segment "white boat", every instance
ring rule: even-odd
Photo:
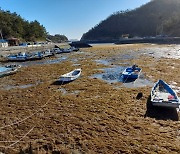
[[[56,81],[59,82],[64,83],[73,81],[77,79],[79,76],[80,78],[81,71],[80,67],[79,69],[76,69],[70,72],[60,76],[60,78]]]
[[[19,65],[8,65],[4,66],[1,66],[0,69],[0,77],[1,77],[13,74],[22,66]]]
[[[151,99],[152,105],[156,106],[167,107],[175,108],[179,108],[180,104],[180,102],[178,97],[176,93],[167,83],[162,80],[158,80],[160,81],[156,82],[154,86],[151,91]]]

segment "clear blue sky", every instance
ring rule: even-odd
[[[82,35],[101,21],[105,19],[113,13],[119,11],[129,9],[133,9],[139,7],[144,4],[145,4],[151,0],[0,0],[0,6],[2,10],[8,10],[11,12],[15,12],[19,15],[26,20],[31,21],[37,20],[42,24],[51,35],[58,34],[62,34],[68,37],[68,39],[80,39]]]

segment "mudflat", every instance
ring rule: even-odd
[[[158,79],[162,79],[171,85],[180,96],[180,53],[178,45],[155,45],[149,44],[117,45],[107,44],[105,45],[97,45],[90,48],[83,48],[76,52],[60,54],[53,57],[31,62],[21,62],[22,66],[16,74],[0,78],[0,151],[4,153],[33,152],[38,153],[139,153],[180,153],[180,132],[179,113],[177,109],[156,108],[151,105],[150,98],[150,92],[153,85]],[[137,64],[142,70],[141,79],[143,84],[137,81],[130,86],[118,81],[122,72],[108,72],[111,78],[107,78],[107,74],[103,74],[105,69],[120,67],[124,68],[132,65]],[[71,83],[58,85],[53,83],[62,75],[69,72],[76,68],[81,68],[82,72],[81,77]],[[141,98],[137,98],[138,93],[142,93]],[[105,75],[105,78],[98,78],[97,76]],[[10,63],[3,60],[3,64]],[[151,84],[146,84],[144,80]]]

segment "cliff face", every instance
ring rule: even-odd
[[[152,0],[152,1],[136,9],[129,11],[130,10],[125,11],[121,11],[114,14],[113,14],[106,19],[102,21],[97,25],[84,34],[83,35],[81,39],[82,41],[91,40],[106,40],[119,39],[123,34],[127,34],[131,37],[137,36],[141,37],[148,36],[154,36],[158,35],[163,34],[171,36],[180,36],[180,26],[179,28],[180,20],[180,0]]]

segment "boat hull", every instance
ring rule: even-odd
[[[165,82],[162,80],[158,80],[160,81],[156,82],[151,91],[151,101],[153,106],[165,107],[172,108],[179,108],[180,104],[180,103],[179,99],[175,91]]]
[[[81,69],[76,69],[66,74],[60,76],[60,77],[56,82],[62,83],[66,83],[71,82],[75,80],[80,77],[81,71]]]
[[[122,73],[122,76],[123,80],[130,79],[137,79],[138,78],[141,71],[141,68],[137,67],[133,69],[132,67],[130,67],[126,68]]]
[[[16,65],[7,65],[9,66],[1,67],[0,70],[0,77],[2,77],[10,75],[16,73],[16,71],[21,67],[18,65],[14,66]]]

